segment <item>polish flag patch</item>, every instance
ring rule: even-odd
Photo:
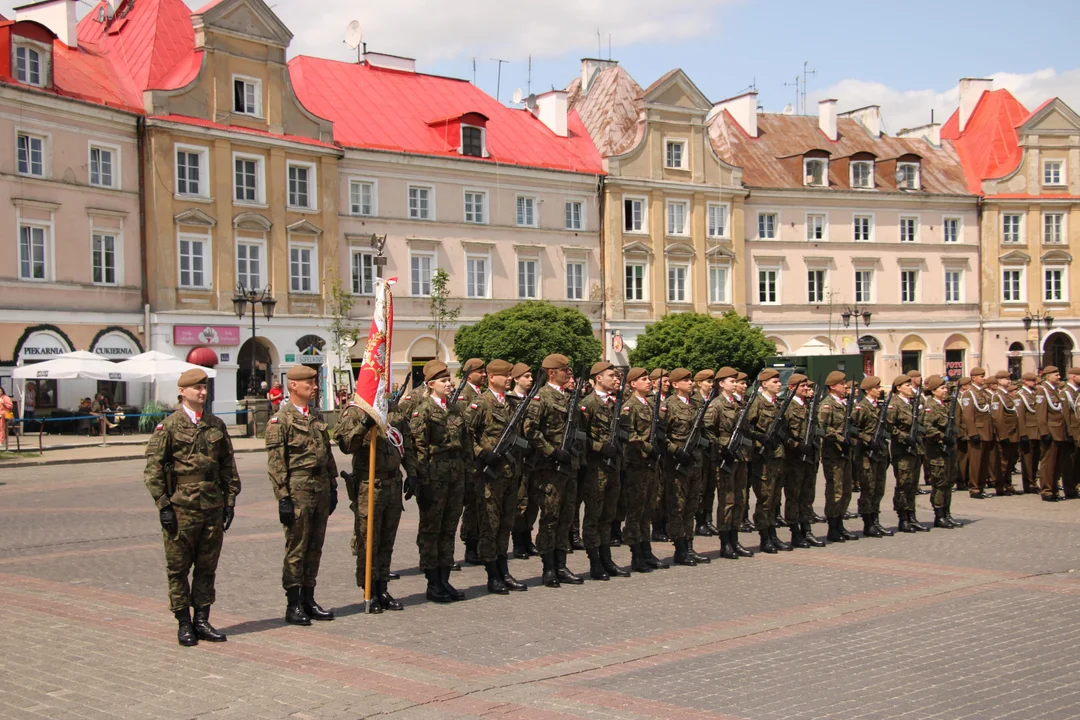
[[[270,419],[270,423],[273,424],[277,424],[279,421],[277,417],[275,416]]]

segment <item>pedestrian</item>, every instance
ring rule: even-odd
[[[621,410],[620,427],[627,437],[624,455],[625,472],[620,495],[626,514],[623,530],[623,542],[630,547],[632,556],[631,571],[645,573],[657,569],[666,569],[667,565],[663,563],[652,554],[650,536],[651,512],[654,506],[658,476],[656,470],[659,454],[652,430],[652,406],[649,401],[652,383],[645,368],[636,367],[629,370],[625,379],[632,393],[625,401]]]
[[[465,562],[471,565],[482,565],[478,552],[479,534],[478,516],[480,500],[477,489],[477,471],[473,462],[465,462],[465,475],[460,537],[465,547]],[[466,381],[458,400],[462,415],[468,424],[470,412],[470,405],[482,394],[486,381],[486,371],[484,361],[478,358],[470,358],[463,366],[461,372]]]
[[[952,529],[963,526],[952,519],[950,511],[954,469],[953,452],[955,445],[955,437],[949,437],[950,419],[948,401],[950,390],[944,379],[938,375],[932,375],[926,380],[925,387],[929,397],[926,402],[924,416],[926,428],[925,439],[926,454],[932,485],[931,504],[934,510],[935,518],[933,526],[937,528]]]
[[[282,386],[279,380],[274,380],[271,388],[265,397],[271,402],[272,413],[275,414],[279,411],[283,398],[283,391]]]
[[[170,608],[178,622],[178,643],[183,646],[195,646],[199,640],[223,642],[228,638],[212,626],[209,619],[210,607],[215,601],[215,577],[224,535],[233,522],[236,497],[242,489],[231,444],[224,421],[204,410],[208,390],[207,375],[203,369],[191,369],[179,376],[178,387],[182,401],[181,407],[158,424],[147,444],[144,482],[158,510],[165,550]]]
[[[899,519],[898,531],[912,533],[930,530],[917,522],[915,507],[917,480],[915,473],[918,466],[919,445],[911,430],[922,420],[916,415],[915,392],[910,376],[902,375],[895,378],[886,417],[891,437],[891,454],[895,483],[893,505]]]
[[[321,559],[327,522],[337,505],[337,469],[325,420],[319,411],[308,406],[317,393],[318,371],[307,366],[295,365],[287,373],[289,400],[268,422],[265,437],[269,475],[278,507],[279,519],[284,528],[285,542],[282,583],[287,599],[286,623],[308,626],[312,620],[329,621],[335,619],[333,611],[323,609],[313,598]]]
[[[8,423],[14,420],[14,414],[13,410],[14,406],[13,401],[4,388],[0,386],[0,443],[6,447],[8,435]]]

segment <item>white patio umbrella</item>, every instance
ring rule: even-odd
[[[23,381],[20,390],[20,414],[25,417],[26,380],[39,379],[45,380],[72,379],[103,379],[99,376],[103,373],[108,380],[108,370],[112,363],[101,356],[85,351],[76,351],[61,355],[52,360],[16,367],[12,373],[12,377]]]
[[[171,355],[158,351],[148,351],[106,368],[100,368],[101,376],[94,375],[97,379],[130,381],[149,380],[154,381],[164,378],[176,377],[191,369],[203,369],[209,378],[216,378],[216,370],[189,363]]]

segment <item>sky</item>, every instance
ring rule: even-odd
[[[602,56],[619,61],[643,88],[674,67],[681,67],[710,100],[718,101],[755,86],[765,112],[779,112],[796,101],[796,77],[801,88],[804,68],[814,72],[806,74],[806,114],[815,114],[819,99],[836,98],[840,112],[879,103],[888,133],[930,122],[931,109],[942,123],[957,105],[957,81],[963,77],[991,77],[997,88],[1009,88],[1030,110],[1055,95],[1080,112],[1080,56],[1074,35],[1080,24],[1080,3],[1075,0],[908,0],[903,4],[842,0],[515,0],[475,0],[465,5],[436,0],[268,0],[269,5],[295,35],[289,55],[308,54],[347,60],[357,56],[343,41],[349,21],[360,21],[368,50],[415,57],[418,71],[474,79],[486,91],[509,103],[516,88],[537,92],[566,86],[580,71],[580,58]],[[0,0],[0,13],[10,17],[18,0]],[[82,13],[93,7],[89,0],[78,0]],[[194,9],[207,0],[185,0]]]

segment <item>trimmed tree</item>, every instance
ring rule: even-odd
[[[442,345],[441,337],[444,330],[456,323],[461,312],[461,305],[451,305],[452,297],[449,292],[449,274],[444,268],[437,268],[432,276],[429,303],[429,311],[431,322],[428,327],[434,331],[436,343],[436,355],[439,356]]]
[[[603,349],[602,343],[595,335],[589,318],[576,309],[556,306],[546,301],[526,301],[504,310],[486,315],[475,325],[461,327],[457,333],[454,345],[455,355],[461,360],[477,357],[487,361],[498,358],[513,363],[521,362],[538,369],[544,357],[555,352],[569,356],[576,370],[583,363],[591,364],[600,360]]]
[[[347,287],[336,274],[328,285],[327,302],[327,313],[331,320],[327,329],[332,338],[333,346],[338,362],[338,368],[349,373],[349,385],[351,388],[351,369],[347,344],[357,341],[361,331],[359,323],[351,315],[355,299]],[[339,383],[338,372],[332,379],[333,391],[337,393]]]
[[[740,369],[753,377],[764,367],[765,360],[776,353],[775,343],[767,339],[761,329],[750,324],[749,319],[730,310],[719,318],[704,314],[694,313],[669,314],[647,327],[645,333],[639,336],[636,346],[630,353],[630,364],[651,370],[660,367],[670,370],[683,366],[695,373],[707,368],[714,369],[727,365]]]

